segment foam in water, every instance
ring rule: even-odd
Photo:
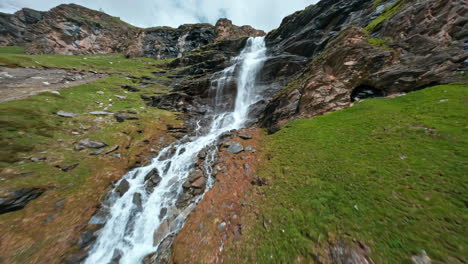
[[[86,264],[109,263],[116,254],[121,255],[120,264],[132,264],[141,263],[144,257],[155,252],[164,238],[177,233],[182,227],[190,213],[203,195],[199,196],[196,201],[181,211],[176,208],[176,201],[183,192],[182,185],[187,179],[197,160],[198,153],[208,147],[213,146],[203,165],[208,176],[207,190],[212,186],[214,181],[211,176],[211,167],[217,151],[215,145],[221,134],[231,130],[243,128],[248,118],[249,107],[260,99],[260,91],[255,86],[256,78],[266,58],[266,49],[263,37],[249,39],[246,46],[239,56],[233,59],[234,64],[222,72],[217,84],[217,94],[215,98],[215,104],[220,103],[225,86],[237,71],[237,94],[233,111],[216,112],[207,133],[198,135],[190,140],[181,140],[164,149],[148,166],[129,171],[117,184],[124,180],[128,181],[130,188],[121,198],[116,195],[117,190],[112,191],[111,196],[115,198],[109,210],[109,217],[90,253],[85,262]],[[159,184],[152,193],[148,194],[145,188],[145,175],[156,168],[162,178]],[[156,242],[154,235],[156,229],[163,234]],[[141,207],[134,203],[135,199],[141,199]],[[166,212],[161,218],[161,210]]]

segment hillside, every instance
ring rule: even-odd
[[[229,19],[221,19],[215,24],[185,24],[178,28],[160,27],[141,29],[104,13],[73,4],[61,5],[43,13],[26,8],[14,14],[0,14],[0,178],[0,263],[266,263],[416,263],[466,263],[466,218],[468,155],[468,91],[468,6],[461,0],[323,0],[284,18],[279,27],[267,34],[250,26],[235,26]]]

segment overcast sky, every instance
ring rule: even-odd
[[[13,13],[22,8],[25,7],[44,11],[63,3],[76,3],[97,10],[101,9],[108,14],[119,17],[125,21],[139,27],[166,26],[176,27],[182,24],[189,23],[196,23],[205,22],[213,24],[220,18],[226,17],[232,20],[236,25],[251,25],[257,28],[268,31],[278,27],[283,17],[318,1],[319,0],[78,0],[72,1],[68,0],[0,0],[0,12],[9,13]]]

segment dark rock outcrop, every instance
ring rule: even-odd
[[[379,25],[370,29],[366,26],[371,23],[375,8],[360,0],[347,1],[330,1],[326,0],[284,20],[281,28],[267,36],[274,52],[289,54],[289,52],[313,58],[310,63],[294,76],[294,80],[275,97],[266,107],[260,122],[262,126],[269,128],[269,132],[275,132],[279,127],[292,119],[316,116],[348,107],[358,98],[395,95],[408,92],[437,84],[454,82],[459,78],[457,72],[466,62],[468,55],[463,46],[468,37],[467,22],[467,7],[457,0],[449,1],[436,0],[420,1],[395,1],[393,5],[400,5],[396,15],[390,16]],[[346,13],[347,18],[336,24],[337,19],[330,19],[326,15],[340,10]],[[308,23],[307,13],[318,14],[314,23]],[[329,33],[315,30],[306,35],[310,28],[317,28],[318,24]],[[350,19],[355,19],[353,24],[365,27],[349,26]],[[328,6],[329,10],[323,9],[332,2],[336,4]],[[304,53],[302,48],[310,44]],[[362,94],[370,92],[369,96]],[[334,32],[341,29],[339,33]]]
[[[35,54],[84,54],[107,53],[121,53],[126,51],[137,29],[115,17],[74,4],[68,5],[61,5],[45,13],[41,20],[29,27],[26,33],[27,38],[33,41],[27,45],[27,52]]]
[[[45,192],[45,190],[41,188],[25,188],[21,189],[11,192],[5,192],[7,193],[1,192],[0,195],[0,214],[2,214],[22,209],[31,201],[38,198],[41,194]]]
[[[13,14],[0,13],[0,46],[24,45],[26,43],[31,41],[31,39],[27,39],[25,35],[26,31],[30,26],[35,24],[41,20],[46,12],[37,11],[25,8]]]
[[[228,19],[224,18],[219,20],[218,20],[215,26],[216,40],[234,40],[247,37],[257,37],[266,35],[265,31],[255,29],[252,27],[247,25],[238,27],[240,26],[233,25],[232,21]]]
[[[209,24],[190,24],[186,25],[183,25],[178,28],[162,27],[152,28],[140,30],[137,35],[136,41],[131,45],[126,53],[129,56],[134,57],[138,56],[143,57],[151,57],[156,59],[179,58],[191,51],[205,45],[212,43],[215,38],[215,30],[213,26]]]

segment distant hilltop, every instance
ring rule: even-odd
[[[151,57],[157,59],[163,59],[179,57],[199,47],[212,43],[217,40],[231,40],[253,36],[263,36],[266,32],[247,26],[237,26],[227,19],[220,19],[215,26],[208,24],[192,24],[182,25],[178,28],[164,27],[157,27],[144,29],[133,26],[113,16],[75,4],[62,4],[46,12],[43,12],[25,8],[13,14],[0,13],[0,46],[26,46],[26,51],[31,54],[67,54],[71,55],[109,53],[123,53],[129,56]]]

